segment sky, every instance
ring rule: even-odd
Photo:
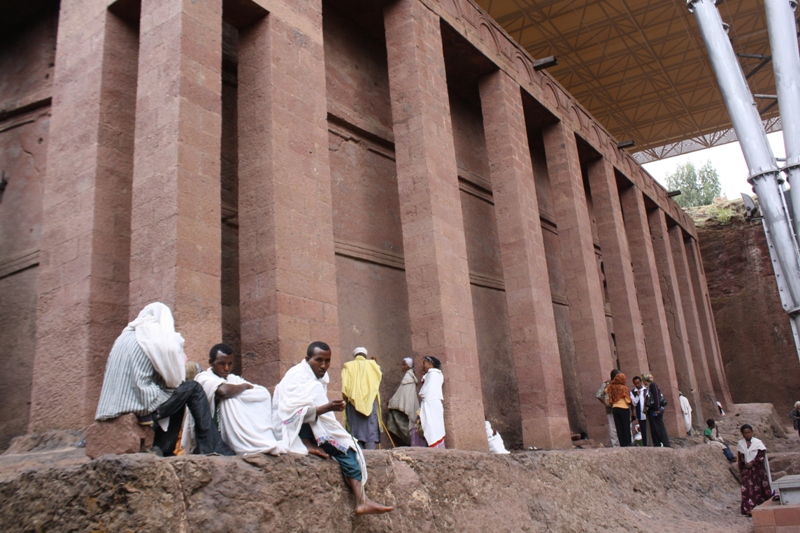
[[[643,168],[649,172],[657,181],[666,187],[666,177],[675,171],[676,167],[690,161],[698,168],[702,166],[709,160],[717,171],[719,176],[723,194],[729,199],[739,199],[742,192],[752,195],[752,188],[747,182],[748,170],[738,141],[723,145],[644,164]],[[785,157],[782,131],[766,135],[776,158],[781,158]],[[780,167],[782,162],[778,162]]]

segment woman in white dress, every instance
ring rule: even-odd
[[[419,416],[424,438],[427,442],[429,448],[445,449],[445,432],[443,402],[443,375],[440,369],[441,363],[436,357],[426,356],[423,360],[423,369],[425,373],[422,378],[423,384],[419,392],[420,400],[420,409]]]

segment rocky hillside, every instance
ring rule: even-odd
[[[733,400],[737,403],[772,402],[784,423],[789,423],[788,413],[800,398],[800,360],[794,346],[790,324],[781,306],[764,232],[761,221],[745,221],[742,200],[718,200],[710,206],[686,209],[696,224],[723,361]]]

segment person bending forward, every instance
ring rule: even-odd
[[[223,441],[212,419],[203,389],[196,381],[185,381],[185,356],[183,350],[184,338],[174,330],[174,320],[170,309],[162,303],[153,303],[148,305],[139,313],[138,317],[125,328],[115,342],[108,359],[101,393],[95,417],[97,421],[112,419],[127,413],[136,414],[142,424],[154,424],[154,447],[159,449],[164,456],[173,455],[187,407],[194,420],[197,447],[202,454],[236,455]]]
[[[413,370],[413,360],[409,357],[405,357],[402,363],[403,377],[397,390],[388,403],[388,413],[386,427],[393,434],[400,444],[407,446],[411,444],[411,430],[415,427],[416,414],[419,410],[419,402],[416,388],[417,380]]]
[[[346,422],[352,435],[363,449],[376,449],[380,441],[379,417],[380,413],[380,398],[379,389],[382,377],[382,371],[374,359],[367,359],[367,348],[359,347],[352,352],[354,359],[345,363],[342,369],[342,394],[347,403],[345,412]]]
[[[282,444],[288,451],[305,455],[310,453],[326,459],[331,457],[339,463],[342,472],[355,497],[355,514],[378,514],[392,511],[393,508],[376,503],[367,497],[364,488],[367,478],[366,464],[360,449],[334,415],[333,411],[342,412],[345,408],[345,402],[341,400],[330,401],[327,396],[327,386],[330,379],[327,373],[331,359],[331,348],[323,342],[314,342],[309,345],[305,359],[290,369],[275,389],[273,401],[282,425]]]
[[[276,437],[273,430],[280,427],[279,423],[275,424],[270,393],[265,387],[251,384],[237,375],[231,373],[233,366],[233,350],[225,344],[216,344],[209,353],[210,368],[198,374],[195,379],[203,388],[209,403],[210,409],[223,439],[237,454],[258,453],[268,453],[277,455],[287,452]]]

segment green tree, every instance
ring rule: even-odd
[[[708,160],[698,171],[691,162],[677,166],[674,172],[666,177],[666,185],[668,190],[680,190],[682,194],[674,198],[681,207],[688,207],[710,205],[721,192],[721,187],[717,171]]]

